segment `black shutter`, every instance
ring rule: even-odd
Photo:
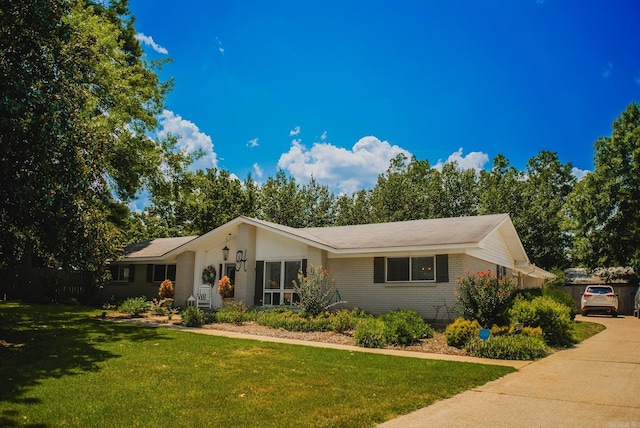
[[[305,277],[307,274],[307,268],[308,260],[306,259],[302,259],[302,264],[301,268],[303,277]]]
[[[221,264],[219,264],[219,271],[218,269],[219,274],[219,278],[222,279],[222,277],[226,275],[226,273],[225,271],[223,276],[223,265]]]
[[[436,282],[449,282],[448,261],[448,254],[442,255],[436,255]]]
[[[134,282],[135,280],[135,271],[136,265],[132,265],[129,265],[129,282]]]
[[[263,291],[264,273],[264,261],[256,261],[256,273],[255,280],[254,303],[255,306],[262,306]]]
[[[374,257],[374,283],[384,283],[385,281],[385,258],[383,257]]]
[[[153,264],[149,264],[147,265],[146,282],[149,283],[153,282],[154,265]]]

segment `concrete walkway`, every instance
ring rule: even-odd
[[[608,327],[603,332],[570,349],[558,352],[541,360],[521,367],[519,371],[420,410],[379,425],[380,428],[407,427],[593,427],[620,428],[640,428],[640,321],[630,316],[616,318],[593,316],[586,318],[578,316],[577,319],[601,323]]]

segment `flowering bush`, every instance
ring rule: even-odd
[[[174,298],[174,287],[172,281],[168,279],[165,279],[160,285],[158,293],[160,299]]]
[[[515,286],[510,279],[499,279],[489,270],[486,272],[479,272],[476,274],[467,273],[465,277],[459,277],[457,281],[458,286],[456,290],[456,295],[459,299],[458,304],[463,316],[468,319],[476,319],[484,327],[489,327],[494,324],[503,325],[508,321],[507,312],[513,302]]]
[[[233,286],[229,277],[225,275],[219,280],[218,285],[218,291],[222,298],[228,298],[233,297]]]
[[[335,305],[344,302],[340,301],[330,303],[335,291],[335,281],[331,276],[329,271],[325,269],[323,270],[321,265],[310,265],[307,270],[307,276],[305,277],[302,272],[298,272],[298,279],[293,281],[293,286],[299,299],[296,305],[305,313],[313,316],[317,315]]]

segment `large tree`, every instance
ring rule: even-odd
[[[121,204],[145,186],[150,187],[169,171],[182,168],[189,159],[174,151],[174,140],[158,141],[146,135],[157,126],[155,117],[160,111],[169,85],[160,83],[150,64],[142,59],[140,46],[134,37],[133,22],[127,8],[127,1],[99,2],[72,0],[3,0],[0,9],[0,168],[0,267],[33,263],[55,267],[104,270],[105,262],[117,254],[119,243],[119,227],[128,211]]]
[[[613,124],[612,136],[598,139],[595,143],[594,171],[588,174],[576,185],[567,202],[565,212],[566,221],[565,226],[573,236],[572,255],[575,263],[592,268],[604,267],[633,266],[637,272],[640,267],[640,182],[640,107],[633,101]]]

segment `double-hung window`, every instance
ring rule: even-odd
[[[386,259],[387,263],[386,268],[386,282],[402,282],[425,281],[435,281],[435,258],[431,256],[426,257],[422,256],[420,257],[391,257]]]
[[[162,264],[160,265],[154,265],[153,270],[153,282],[161,282],[167,279],[175,282],[176,278],[176,264]]]
[[[130,267],[121,265],[111,265],[110,270],[112,281],[125,282],[129,281],[130,275]]]
[[[288,305],[298,301],[298,297],[294,290],[293,281],[297,280],[298,274],[302,267],[302,262],[299,260],[295,261],[267,261],[265,264],[264,281],[263,304],[276,306],[282,304]]]

